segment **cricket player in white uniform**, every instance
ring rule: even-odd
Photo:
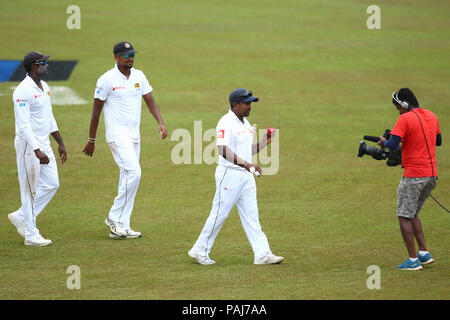
[[[216,144],[219,152],[219,161],[215,172],[216,190],[210,214],[198,239],[188,254],[202,265],[210,265],[215,263],[209,256],[210,251],[217,236],[232,208],[236,205],[238,210],[243,227],[254,253],[254,264],[276,264],[282,262],[284,258],[273,254],[270,249],[267,238],[262,230],[259,220],[255,179],[251,172],[262,174],[261,168],[251,163],[253,154],[258,152],[271,142],[271,137],[266,134],[261,142],[253,145],[253,139],[256,129],[252,127],[246,119],[251,109],[251,103],[260,100],[253,96],[251,91],[240,88],[232,91],[229,97],[231,109],[220,120],[216,128],[217,138]]]
[[[95,148],[95,140],[99,119],[102,109],[104,109],[104,115],[106,134],[106,141],[120,170],[120,175],[117,195],[105,221],[106,225],[110,228],[110,238],[141,238],[141,233],[133,230],[130,226],[130,220],[141,176],[141,168],[139,163],[140,149],[140,125],[142,97],[159,125],[159,132],[163,140],[167,137],[167,132],[158,107],[152,95],[153,89],[143,72],[133,68],[134,58],[136,52],[130,42],[120,42],[115,45],[113,51],[116,65],[98,79],[94,96],[94,103],[88,140],[83,151],[87,156],[92,156]]]
[[[8,215],[9,220],[15,225],[19,234],[25,238],[24,243],[31,246],[49,246],[53,241],[42,237],[36,225],[36,219],[55,194],[59,186],[59,181],[56,161],[49,140],[50,133],[59,145],[58,150],[62,164],[68,157],[52,111],[49,86],[41,80],[48,72],[47,60],[50,56],[34,51],[29,53],[24,57],[23,64],[27,72],[26,78],[15,88],[13,95],[15,122],[15,145],[21,200],[22,205],[20,209]]]

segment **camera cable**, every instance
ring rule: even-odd
[[[412,111],[417,117],[423,133],[427,149],[430,159],[431,168],[432,170],[432,174],[435,180],[435,182],[437,182],[437,178],[434,173],[434,169],[432,159],[431,152],[430,152],[427,140],[423,126],[420,118],[418,114],[413,110]],[[436,199],[435,199],[431,193],[430,192],[430,197],[440,206],[449,213],[450,213],[450,211]]]

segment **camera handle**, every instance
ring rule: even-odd
[[[363,139],[369,141],[373,142],[377,142],[381,139],[379,137],[375,136],[370,136],[364,135]]]

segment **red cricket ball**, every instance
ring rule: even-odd
[[[267,135],[271,136],[271,135],[275,133],[275,129],[271,127],[270,126],[267,130]]]

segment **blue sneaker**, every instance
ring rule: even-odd
[[[418,258],[420,261],[422,265],[430,264],[434,262],[434,260],[429,252],[428,252],[424,255],[420,255],[419,253],[417,254]]]
[[[402,270],[422,270],[423,268],[419,259],[418,259],[415,261],[413,261],[408,258],[408,259],[403,262],[402,265],[398,266],[397,265],[397,269]]]

